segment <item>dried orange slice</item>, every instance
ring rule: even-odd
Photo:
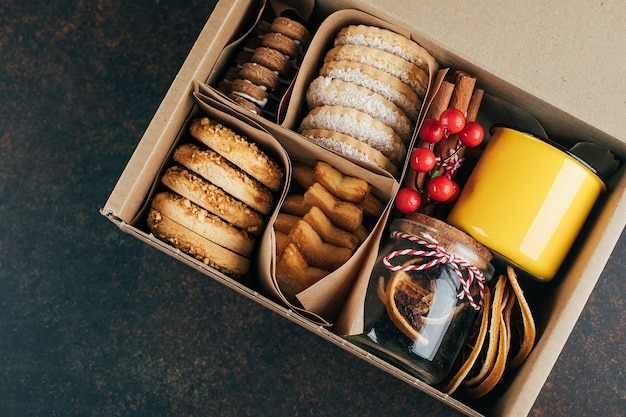
[[[428,343],[419,333],[423,323],[423,316],[429,312],[434,297],[436,284],[435,279],[428,271],[406,271],[400,270],[393,273],[384,292],[386,310],[391,320],[403,334],[415,342]],[[402,265],[404,267],[423,262],[423,258],[414,258]]]
[[[514,270],[511,266],[507,266],[507,273],[510,285],[517,299],[521,311],[523,322],[523,336],[520,348],[513,358],[509,360],[508,368],[513,369],[519,366],[526,358],[530,353],[534,345],[536,336],[536,328],[529,304],[525,298],[522,290],[517,279],[517,276]]]
[[[479,384],[489,373],[492,369],[496,360],[500,338],[500,319],[502,315],[502,301],[505,295],[506,277],[500,276],[494,288],[490,314],[490,322],[486,350],[484,360],[476,375],[469,377],[463,384],[467,386],[473,386]]]
[[[461,384],[475,364],[482,350],[485,339],[487,334],[489,321],[489,310],[491,303],[491,292],[489,287],[485,287],[483,307],[480,314],[480,325],[477,326],[479,330],[475,340],[473,341],[473,345],[469,354],[461,366],[450,380],[444,389],[444,391],[449,395],[453,394]]]
[[[514,294],[506,285],[500,308],[501,313],[499,317],[499,336],[496,354],[491,368],[485,377],[477,385],[466,387],[466,393],[470,396],[478,398],[484,396],[488,393],[499,383],[503,376],[510,347],[510,332],[508,328],[508,320],[507,315],[510,311],[514,302]],[[505,281],[504,277],[500,278]]]
[[[462,385],[466,395],[473,397],[483,397],[493,389],[500,381],[507,370],[513,369],[521,364],[530,353],[534,345],[536,336],[536,329],[532,314],[518,281],[514,270],[511,266],[507,266],[507,274],[498,277],[493,290],[485,292],[485,302],[482,313],[481,324],[478,331],[474,329],[475,346],[466,353],[467,357],[449,381],[444,390],[450,395]],[[519,350],[513,355],[512,345],[517,345],[518,340],[513,336],[514,324],[513,312],[517,312],[518,307],[521,314],[522,327],[519,339]]]

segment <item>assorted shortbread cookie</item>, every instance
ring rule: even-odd
[[[161,182],[167,190],[159,192],[152,198],[147,221],[148,228],[154,235],[212,267],[234,278],[239,278],[249,272],[256,239],[262,232],[267,222],[266,218],[275,207],[274,192],[279,191],[284,183],[284,169],[253,142],[218,122],[202,116],[190,122],[190,134],[196,141],[179,144],[173,152],[174,165],[168,167],[161,177]]]

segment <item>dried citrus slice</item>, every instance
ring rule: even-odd
[[[528,356],[534,345],[536,334],[536,329],[533,317],[527,301],[519,284],[514,270],[511,266],[507,266],[507,273],[510,284],[516,297],[521,311],[523,322],[523,336],[520,348],[513,358],[509,361],[508,368],[513,369],[519,366],[526,358]]]
[[[428,342],[424,338],[420,336],[419,332],[423,324],[423,315],[427,314],[430,309],[435,293],[436,282],[434,277],[427,271],[406,271],[400,270],[393,273],[389,281],[385,292],[386,298],[385,303],[388,315],[393,323],[408,337],[413,341]],[[402,265],[404,267],[414,264],[423,262],[423,258],[414,258]]]
[[[498,352],[492,368],[484,380],[481,381],[478,385],[466,388],[466,392],[469,396],[477,398],[483,397],[495,387],[501,379],[504,373],[509,346],[508,332],[506,330],[504,316],[500,315],[499,328]]]
[[[506,370],[515,368],[521,364],[533,348],[536,336],[535,324],[528,304],[512,267],[507,265],[507,276],[502,275],[498,278],[492,293],[486,290],[480,329],[474,346],[458,370],[449,381],[445,389],[448,394],[452,394],[459,386],[463,385],[465,393],[471,397],[483,397],[493,389],[501,380]],[[513,337],[513,313],[517,311],[518,305],[522,323],[519,340],[520,344],[519,349],[514,355],[510,347],[518,341]]]
[[[505,286],[507,281],[504,276],[500,276],[493,291],[493,300],[491,305],[490,318],[489,333],[484,360],[477,374],[470,377],[463,384],[467,386],[474,386],[480,383],[491,371],[496,360],[500,337],[500,319],[502,315],[502,304],[505,293]]]
[[[450,395],[453,394],[460,385],[474,365],[480,354],[486,337],[489,321],[489,310],[491,303],[491,292],[489,287],[485,287],[483,308],[482,308],[480,316],[480,324],[478,327],[478,334],[473,342],[473,346],[469,354],[461,366],[448,383],[443,391]]]

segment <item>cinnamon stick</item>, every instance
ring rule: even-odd
[[[457,109],[466,114],[476,82],[476,78],[462,71],[457,71],[454,75],[454,83],[455,87],[448,107]]]
[[[455,86],[453,83],[447,81],[443,81],[431,103],[426,114],[426,118],[433,118],[438,119],[441,113],[448,108]],[[423,187],[426,179],[426,173],[418,173],[413,170],[408,171],[405,181],[405,187],[416,189]],[[417,140],[415,147],[426,147],[432,149],[434,145],[421,141],[423,140]]]
[[[477,88],[475,88],[469,103],[467,112],[466,121],[476,121],[479,110],[482,100],[484,94],[484,90]]]
[[[448,108],[451,99],[455,88],[455,84],[447,81],[443,81],[435,96],[432,101],[426,114],[426,118],[433,118],[438,119],[441,113]]]
[[[448,108],[455,108],[461,111],[465,115],[467,121],[467,113],[476,82],[476,78],[466,73],[459,71],[457,71],[454,76],[454,89],[449,104]],[[440,155],[442,159],[449,157],[454,151],[456,147],[458,139],[457,135],[452,135],[436,145],[436,155]]]
[[[465,113],[466,113],[466,122],[470,122],[476,120],[482,99],[484,94],[484,90],[475,88],[474,90],[469,98]],[[453,152],[455,146],[458,139],[458,135],[454,135],[448,138],[446,145],[449,146],[448,153]],[[458,154],[459,158],[463,157],[463,156],[467,148],[463,147],[458,150]]]
[[[461,111],[466,117],[466,121],[472,121],[476,118],[482,97],[482,91],[476,94],[475,93],[476,78],[462,71],[457,71],[454,75],[454,88],[449,103],[448,108],[455,108]],[[436,143],[434,153],[443,160],[449,157],[456,151],[460,159],[463,156],[464,148],[457,150],[458,135],[451,135],[437,144]],[[430,215],[435,215],[435,205],[429,205],[422,208],[421,212]],[[445,174],[445,169],[440,169],[436,175],[441,175]],[[451,175],[452,179],[455,176]],[[472,113],[469,112],[470,108]]]
[[[467,122],[476,120],[484,92],[483,90],[476,88],[476,78],[469,74],[462,71],[455,71],[451,81],[443,81],[433,99],[426,113],[425,118],[433,118],[438,119],[443,111],[449,108],[455,108],[464,113]],[[426,147],[432,149],[436,155],[443,159],[447,158],[457,149],[458,135],[452,135],[446,139],[435,145],[429,144],[418,139],[414,147]],[[419,190],[424,186],[431,173],[419,173],[413,170],[408,170],[403,186]],[[435,208],[433,204],[423,207],[420,211],[427,214],[432,213]],[[445,170],[440,169],[436,175],[444,174]],[[459,157],[463,154],[464,148],[460,148]]]

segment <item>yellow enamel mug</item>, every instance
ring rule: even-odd
[[[505,127],[493,127],[490,140],[447,219],[448,223],[464,231],[497,254],[520,267],[540,280],[547,281],[553,278],[567,254],[600,193],[606,190],[605,184],[586,163],[570,153],[531,135]]]

